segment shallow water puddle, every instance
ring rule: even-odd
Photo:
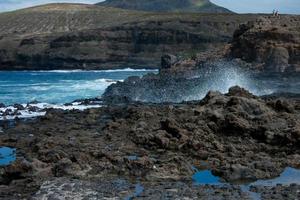
[[[144,191],[144,187],[139,183],[135,185],[135,189],[133,194],[130,196],[125,198],[125,200],[131,200],[137,197]]]
[[[136,155],[131,155],[127,156],[127,159],[130,161],[135,161],[139,159],[140,158]]]
[[[213,175],[211,171],[212,170],[206,170],[198,171],[198,169],[194,175],[193,173],[192,179],[195,185],[203,185],[207,184],[212,185],[218,185],[222,184],[219,177]]]
[[[7,147],[0,147],[0,166],[5,166],[9,165],[16,160],[16,149],[11,148]]]
[[[300,184],[300,170],[294,168],[288,167],[279,175],[281,176],[272,179],[262,180],[258,180],[254,182],[247,184],[239,185],[242,191],[248,193],[252,199],[257,200],[261,199],[261,194],[250,191],[250,187],[253,186],[276,186],[277,184],[288,185],[295,183],[296,184]],[[211,170],[199,170],[194,167],[192,168],[195,172],[192,176],[192,178],[194,185],[213,185],[224,186],[229,184],[225,182],[221,182],[221,181],[220,177],[213,175]]]
[[[280,176],[273,179],[263,180],[258,180],[250,184],[251,185],[256,186],[260,185],[265,186],[274,186],[278,184],[289,185],[293,183],[298,184],[300,184],[300,170],[295,168],[287,167],[280,175]]]
[[[256,186],[274,186],[278,184],[289,185],[293,183],[298,184],[300,184],[300,170],[294,168],[288,167],[279,175],[281,176],[272,179],[260,180],[247,184],[245,185]],[[211,170],[196,170],[192,177],[193,182],[197,185],[205,185],[203,184],[215,185],[228,184],[226,183],[221,182],[219,177],[212,174]]]

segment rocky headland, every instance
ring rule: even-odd
[[[222,47],[232,40],[233,34],[240,24],[257,19],[258,15],[242,15],[223,13],[184,13],[180,12],[172,13],[134,11],[102,6],[78,4],[51,4],[0,14],[0,70],[27,70],[32,69],[36,70],[55,69],[110,69],[123,67],[142,68],[159,68],[160,57],[164,54],[169,53],[184,58],[188,58],[199,52],[204,52],[215,47]],[[286,16],[286,20],[293,19],[298,20],[298,17]]]
[[[300,22],[298,16],[289,16],[291,17],[281,16],[280,18],[276,17],[262,17],[253,22],[249,22],[246,24],[241,25],[239,29],[235,31],[233,38],[230,54],[233,58],[238,58],[256,65],[261,70],[271,72],[300,72]]]

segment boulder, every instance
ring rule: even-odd
[[[161,70],[168,69],[170,69],[178,60],[179,59],[175,56],[171,54],[165,54],[167,55],[163,55],[161,58]]]
[[[268,54],[267,59],[266,66],[266,71],[275,72],[285,72],[289,66],[289,53],[287,49],[283,47],[273,47],[275,48],[271,48]]]

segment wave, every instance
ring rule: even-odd
[[[70,85],[70,88],[78,90],[85,90],[85,89],[98,91],[103,90],[104,90],[110,85],[117,82],[118,81],[124,81],[122,80],[104,79],[97,79],[95,80],[80,82]]]
[[[159,70],[157,69],[139,69],[126,68],[122,69],[118,69],[102,70],[84,70],[80,69],[66,70],[30,70],[20,71],[23,72],[42,73],[76,73],[80,72],[87,73],[92,72],[99,73],[103,72],[106,73],[123,72],[156,72]]]

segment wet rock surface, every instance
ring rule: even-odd
[[[53,198],[50,191],[60,188],[69,195],[86,195],[85,198],[93,197],[122,198],[134,193],[135,184],[140,183],[145,189],[137,195],[142,199],[164,199],[166,194],[172,198],[233,199],[248,198],[239,187],[229,184],[226,189],[215,186],[193,186],[191,175],[195,174],[194,167],[211,169],[214,175],[220,176],[222,181],[230,183],[249,181],[272,178],[277,176],[288,166],[296,168],[300,166],[300,110],[299,102],[294,99],[287,100],[269,99],[264,100],[238,87],[233,87],[226,95],[218,92],[209,92],[203,100],[178,104],[151,104],[133,103],[121,105],[106,106],[82,111],[49,110],[46,115],[28,123],[18,122],[15,127],[7,129],[0,135],[0,145],[17,148],[17,161],[11,165],[1,168],[0,188],[0,197],[13,199],[28,198],[33,196],[37,199],[47,195],[47,199]],[[293,191],[290,199],[298,194],[295,185],[281,187],[274,187],[278,194],[275,198],[280,199],[286,191]],[[125,179],[128,183],[128,188],[122,189],[114,189],[113,182],[118,179]],[[268,188],[259,188],[263,199],[268,199],[271,195]],[[75,185],[79,188],[86,187],[86,193],[80,193],[67,185]]]

